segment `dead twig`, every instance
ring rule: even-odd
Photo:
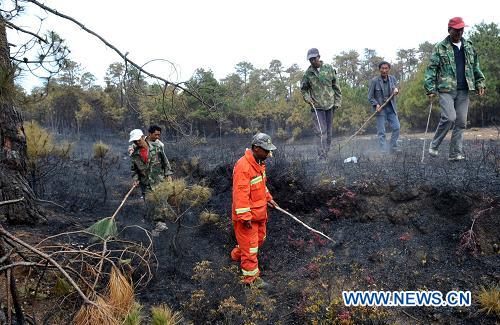
[[[42,203],[46,203],[51,204],[58,207],[62,209],[65,209],[65,207],[55,202],[47,200],[39,199],[37,197],[36,201]]]
[[[403,310],[402,311],[403,313],[409,317],[419,322],[420,324],[421,322],[421,320],[410,314]]]
[[[488,212],[492,211],[494,207],[492,205],[491,207],[477,211],[473,216],[472,219],[472,223],[470,229],[465,232],[460,236],[460,240],[459,249],[460,250],[470,249],[474,255],[475,253],[476,255],[477,249],[476,236],[474,231],[474,227],[475,223],[480,216],[485,213]]]
[[[6,237],[24,247],[30,251],[42,257],[48,261],[57,268],[75,289],[83,300],[85,304],[90,304],[99,307],[95,303],[90,300],[83,292],[81,289],[74,281],[64,269],[61,265],[45,253],[30,245],[18,238],[13,235],[7,231],[0,225],[0,234]]]
[[[24,200],[24,197],[22,197],[18,199],[14,199],[0,202],[0,206],[3,205],[17,203]]]

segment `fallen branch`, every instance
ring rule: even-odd
[[[36,201],[42,203],[46,203],[51,204],[60,208],[65,209],[65,207],[55,202],[47,200],[45,200],[37,198]]]
[[[491,207],[484,209],[478,211],[473,215],[472,222],[470,229],[462,234],[460,237],[460,242],[459,249],[463,250],[467,249],[471,250],[473,254],[475,254],[477,250],[476,236],[474,231],[474,227],[475,223],[479,217],[483,214],[487,212],[491,212],[494,208],[494,206],[491,206]]]
[[[116,210],[111,217],[108,217],[99,221],[95,223],[86,230],[94,234],[100,238],[108,239],[109,237],[113,237],[117,235],[118,231],[117,230],[116,222],[115,220],[116,216],[130,195],[137,185],[134,184],[127,193]]]
[[[83,300],[85,304],[89,304],[93,305],[98,308],[100,307],[97,304],[93,302],[85,295],[81,289],[74,281],[59,263],[58,263],[47,254],[39,250],[27,243],[16,237],[7,231],[0,225],[0,234],[6,237],[24,247],[34,253],[42,257],[48,261],[60,271],[63,275],[75,289]]]
[[[16,203],[24,200],[24,197],[22,197],[18,199],[9,200],[0,202],[0,206],[3,205]]]

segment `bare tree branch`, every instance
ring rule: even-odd
[[[24,29],[8,21],[5,21],[6,25],[14,29],[27,34],[31,35],[36,38],[45,43],[48,44],[48,41],[37,34]]]
[[[152,78],[159,80],[168,85],[171,85],[182,90],[198,100],[205,106],[212,109],[212,105],[208,103],[200,96],[194,92],[180,85],[179,83],[175,83],[163,78],[143,69],[140,65],[131,60],[126,57],[128,53],[124,54],[118,49],[106,40],[101,36],[95,32],[86,27],[86,26],[75,19],[58,11],[43,4],[35,0],[26,0],[55,15],[70,21],[74,23],[88,33],[96,37],[107,46],[113,50],[126,62],[133,66],[140,71],[145,74]]]

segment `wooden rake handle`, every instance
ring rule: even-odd
[[[357,131],[340,146],[340,148],[342,148],[348,144],[367,124],[378,112],[376,110],[364,123]],[[381,105],[380,109],[384,108],[391,100],[395,95],[393,92],[390,97]]]
[[[116,216],[120,210],[123,206],[125,202],[128,198],[129,196],[132,192],[137,186],[134,183],[123,199],[121,203],[118,207],[117,209],[111,217],[111,218],[109,219],[114,220]]]
[[[313,232],[318,234],[324,237],[333,242],[335,242],[330,237],[319,231],[309,226],[296,217],[292,215],[292,214],[278,206],[274,207],[279,211],[280,211],[294,219],[294,220],[298,222],[306,228],[312,231]]]

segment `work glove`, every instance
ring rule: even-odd
[[[279,206],[274,200],[271,200],[267,202],[268,207],[271,208],[275,208]]]

